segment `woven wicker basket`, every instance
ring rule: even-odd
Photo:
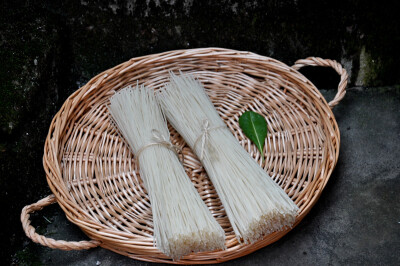
[[[338,127],[331,109],[343,98],[348,77],[345,70],[337,62],[314,57],[298,61],[291,67],[273,59],[252,53],[216,48],[201,49],[181,50],[134,58],[96,76],[69,97],[52,121],[45,144],[43,163],[49,187],[54,194],[24,208],[21,215],[22,224],[27,236],[36,242],[49,247],[66,250],[88,249],[99,246],[138,260],[158,262],[189,264],[217,263],[241,257],[276,241],[285,235],[291,229],[266,235],[263,240],[247,245],[240,245],[237,241],[231,226],[216,192],[197,158],[176,131],[170,127],[172,143],[181,146],[185,155],[185,168],[194,185],[214,216],[223,227],[226,233],[227,250],[192,254],[175,263],[153,246],[151,205],[139,175],[135,172],[134,157],[127,146],[111,126],[106,106],[113,92],[129,84],[143,83],[150,88],[158,89],[167,81],[168,71],[180,71],[193,73],[204,85],[219,113],[240,143],[261,164],[260,155],[256,148],[242,133],[238,125],[238,118],[245,110],[253,110],[266,116],[269,127],[263,167],[294,201],[301,208],[295,226],[302,220],[319,198],[336,164],[339,152],[340,136]],[[90,237],[91,241],[69,242],[56,240],[38,235],[30,224],[29,214],[57,201],[69,220],[78,226]],[[305,65],[333,67],[341,77],[338,92],[335,98],[328,104],[311,82],[296,70]]]

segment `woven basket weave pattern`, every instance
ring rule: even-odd
[[[184,167],[203,200],[226,232],[227,250],[192,254],[175,263],[153,247],[153,231],[151,207],[147,194],[139,175],[135,171],[135,159],[128,146],[110,123],[107,105],[114,91],[137,82],[156,90],[166,84],[169,71],[192,73],[201,81],[217,110],[233,134],[254,159],[261,163],[260,155],[256,147],[243,134],[238,125],[239,116],[245,111],[251,110],[262,114],[267,120],[269,132],[266,140],[264,168],[301,209],[294,225],[301,221],[318,199],[329,178],[338,158],[340,137],[338,127],[328,104],[312,83],[295,70],[304,65],[332,66],[342,77],[338,95],[330,105],[336,105],[344,95],[348,76],[337,62],[320,59],[301,60],[292,68],[276,60],[251,53],[222,49],[200,49],[175,51],[132,59],[98,75],[69,97],[53,120],[45,145],[44,165],[48,183],[55,196],[25,210],[26,214],[48,204],[57,201],[64,211],[68,219],[80,227],[92,240],[73,243],[37,237],[29,224],[29,216],[22,219],[27,234],[35,241],[54,248],[71,249],[91,248],[98,245],[130,257],[146,261],[189,264],[221,262],[243,256],[269,244],[284,236],[291,229],[273,233],[250,245],[240,245],[237,240],[221,203],[199,160],[177,132],[169,125],[172,143],[182,148],[185,156]]]

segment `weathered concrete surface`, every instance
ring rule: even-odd
[[[319,201],[305,219],[293,230],[278,242],[242,258],[228,262],[227,265],[398,265],[400,261],[398,254],[400,247],[400,107],[400,87],[368,89],[351,88],[344,99],[334,110],[341,132],[341,149],[338,164]],[[37,255],[36,260],[46,265],[97,265],[146,265],[150,264],[131,259],[100,248],[87,251],[59,251],[37,246],[27,245]],[[64,218],[64,214],[55,207],[48,217],[52,222],[43,228],[47,235],[59,239],[77,240],[86,239],[78,229]],[[322,91],[328,99],[334,97],[334,91]],[[38,219],[45,219],[39,214]]]

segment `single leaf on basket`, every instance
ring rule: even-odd
[[[250,111],[246,111],[240,116],[239,121],[239,125],[244,133],[257,147],[260,152],[263,162],[264,160],[264,155],[263,150],[268,130],[267,123],[264,117],[256,112]]]

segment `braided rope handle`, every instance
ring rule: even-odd
[[[76,241],[69,241],[57,240],[40,235],[35,232],[35,228],[31,225],[30,214],[36,211],[41,210],[45,207],[56,202],[55,194],[52,194],[42,199],[35,203],[28,205],[24,207],[21,213],[21,220],[23,228],[27,236],[35,242],[53,249],[70,250],[77,250],[88,249],[96,247],[100,245],[100,242],[95,240],[74,242]]]
[[[307,57],[309,58],[297,60],[293,66],[291,67],[297,70],[305,66],[315,66],[332,67],[340,76],[340,82],[338,86],[338,91],[336,95],[333,100],[328,103],[329,107],[332,108],[335,106],[342,100],[346,93],[346,88],[348,81],[348,76],[347,71],[343,68],[341,64],[334,60],[327,59],[323,59],[318,57]]]

